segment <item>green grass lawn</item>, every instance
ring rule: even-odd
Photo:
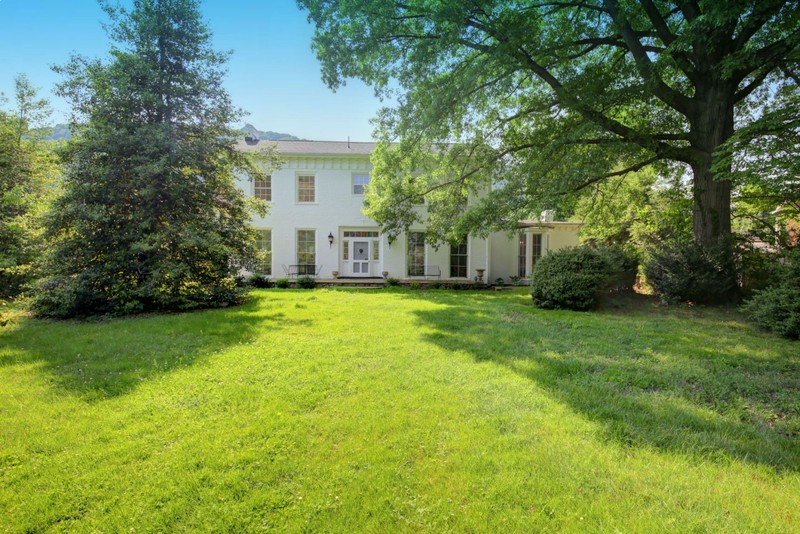
[[[83,323],[22,319],[0,330],[0,531],[278,531],[357,532],[705,531],[800,531],[800,345],[753,330],[733,311],[663,308],[644,298],[629,296],[591,314],[535,310],[524,292],[262,290],[241,307],[202,312]]]

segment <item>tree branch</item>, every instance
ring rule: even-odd
[[[761,85],[766,77],[773,70],[772,66],[761,70],[750,83],[733,95],[733,99],[734,103],[741,101],[745,98]]]
[[[676,40],[676,36],[672,33],[658,9],[651,0],[639,0],[645,12],[656,30],[659,37],[665,45],[669,46],[673,42]]]
[[[651,84],[653,93],[658,98],[675,110],[684,115],[689,115],[695,107],[693,101],[667,85],[656,72],[647,52],[635,34],[630,24],[620,11],[616,0],[604,0],[604,4],[623,38],[633,57],[640,74],[647,83]]]
[[[655,156],[621,170],[608,173],[598,176],[589,179],[572,190],[573,192],[581,190],[593,184],[612,177],[625,175],[629,173],[637,171],[661,159],[659,156]]]

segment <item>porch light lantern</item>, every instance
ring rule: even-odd
[[[329,246],[331,248],[334,241],[334,237],[331,231],[328,236]]]

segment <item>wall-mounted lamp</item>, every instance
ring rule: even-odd
[[[334,237],[331,231],[328,236],[329,246],[333,246],[332,245],[334,241]]]

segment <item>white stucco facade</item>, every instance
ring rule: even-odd
[[[269,186],[270,210],[266,217],[253,219],[253,226],[262,231],[262,245],[271,250],[271,259],[263,270],[274,278],[307,273],[323,279],[338,277],[379,278],[384,274],[403,280],[426,279],[473,280],[481,268],[487,281],[529,274],[536,255],[567,246],[576,246],[578,224],[522,222],[519,234],[495,233],[485,239],[469,236],[465,248],[453,249],[446,244],[436,246],[415,242],[420,236],[411,234],[424,231],[424,224],[413,227],[390,243],[377,224],[362,213],[363,197],[358,186],[368,178],[372,169],[370,158],[374,143],[282,141],[275,144],[284,162],[281,168],[274,171],[268,184],[257,184],[245,178],[239,178],[238,185],[249,197],[259,193],[263,198],[265,186]],[[262,141],[258,144],[240,143],[240,150],[257,150],[272,143]],[[520,247],[521,235],[526,244]]]

